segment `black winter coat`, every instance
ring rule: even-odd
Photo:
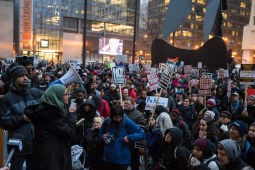
[[[43,104],[27,108],[26,114],[31,120],[34,125],[35,129],[35,135],[33,144],[32,161],[32,170],[72,170],[71,157],[71,138],[75,135],[76,127],[76,117],[75,113],[70,113],[66,116],[57,108],[53,106],[43,103]]]
[[[42,91],[38,89],[33,88],[29,89],[28,88],[20,90],[16,89],[16,87],[11,84],[10,87],[10,91],[6,94],[5,95],[0,103],[0,127],[6,130],[8,130],[9,136],[10,138],[14,135],[18,133],[23,135],[24,136],[22,153],[29,154],[33,153],[32,152],[32,144],[34,129],[33,125],[29,122],[25,122],[23,117],[25,108],[32,105],[36,105],[40,103],[40,99],[42,95]]]
[[[83,146],[86,152],[86,160],[85,165],[90,168],[88,169],[98,170],[102,170],[104,169],[103,158],[104,148],[104,144],[103,140],[100,140],[99,137],[100,129],[93,129],[91,128],[87,130],[86,135],[83,142]]]

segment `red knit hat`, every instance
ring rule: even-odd
[[[180,115],[180,113],[179,109],[175,108],[174,109],[173,108],[171,112],[178,113],[176,114]]]

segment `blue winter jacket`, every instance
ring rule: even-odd
[[[109,118],[105,119],[105,120],[102,125],[102,127],[100,132],[100,136],[101,140],[104,134],[108,133],[114,136],[114,140],[108,144],[105,143],[104,147],[104,151],[103,160],[108,163],[117,164],[130,164],[131,159],[130,152],[130,147],[129,143],[125,143],[124,144],[123,139],[126,135],[130,141],[139,141],[145,139],[145,134],[143,129],[142,129],[135,123],[125,115],[124,115],[121,123],[118,129],[117,129],[113,123],[111,123],[111,119]]]

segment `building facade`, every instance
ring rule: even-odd
[[[227,45],[228,49],[232,49],[232,57],[234,57],[240,64],[242,59],[242,43],[243,27],[248,24],[250,15],[251,0],[227,0],[229,10],[223,11],[223,22],[222,26],[223,34],[223,38]],[[206,4],[206,0],[192,0],[192,11],[186,20],[176,32],[171,34],[167,39],[169,43],[173,44],[177,47],[187,49],[197,49],[201,47],[205,43],[203,31],[203,23],[205,11]],[[149,0],[148,11],[148,36],[152,37],[152,40],[156,38],[162,38],[162,27],[166,10],[170,0]]]
[[[17,2],[14,3],[19,10],[14,12],[15,22],[14,29],[18,29],[19,35],[14,36],[16,42],[20,44],[14,47],[16,55],[36,55],[41,59],[52,60],[56,62],[65,61],[69,59],[81,59],[83,39],[82,36],[84,28],[84,0],[21,0],[23,1],[15,0]],[[87,53],[87,61],[98,61],[109,60],[115,56],[109,55],[102,55],[98,53],[99,49],[99,38],[113,38],[123,40],[123,44],[122,55],[128,55],[132,54],[132,44],[134,28],[134,14],[135,0],[87,0],[87,21],[86,25],[87,35],[86,47]],[[24,30],[28,30],[30,36],[26,36]],[[28,14],[31,20],[27,22]],[[28,29],[23,29],[29,25],[30,30]],[[29,8],[33,12],[29,14]]]
[[[250,17],[249,24],[244,27],[243,35],[242,44],[243,55],[242,64],[255,64],[255,0],[252,0],[252,4]]]
[[[0,0],[0,26],[1,24],[0,33],[0,58],[12,58],[13,56],[13,16],[13,1],[11,0]]]

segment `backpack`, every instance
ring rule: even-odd
[[[220,162],[218,161],[216,157],[215,157],[211,159],[204,164],[208,167],[211,162],[214,161],[217,165],[219,169],[222,169]]]

